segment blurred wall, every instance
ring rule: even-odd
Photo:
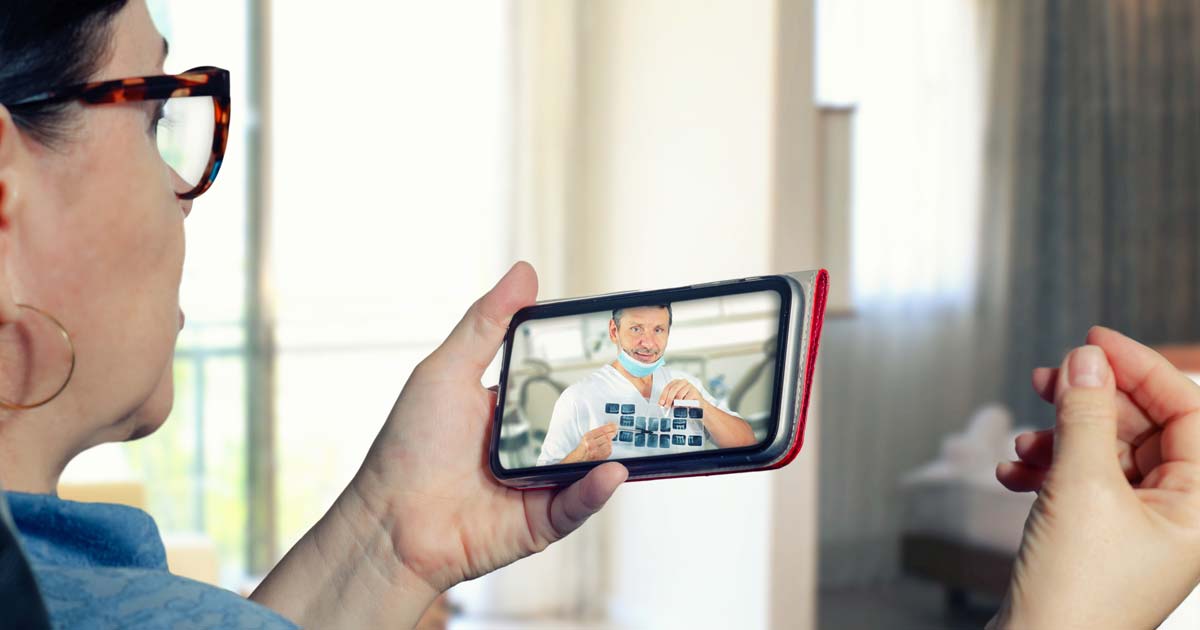
[[[581,84],[583,128],[580,208],[588,237],[579,242],[577,255],[592,264],[574,269],[573,286],[585,293],[634,288],[650,288],[762,273],[769,263],[771,180],[772,55],[774,7],[766,0],[713,2],[696,11],[691,4],[669,0],[622,0],[582,4],[582,65],[588,70]],[[638,483],[623,488],[610,510],[611,610],[614,621],[636,627],[765,627],[768,601],[769,479],[762,474]],[[669,606],[647,605],[654,600],[673,603]]]
[[[516,1],[516,170],[512,245],[514,256],[530,259],[541,272],[543,299],[809,269],[822,260],[817,217],[816,110],[813,104],[812,0],[720,0],[701,3],[671,0],[585,2]],[[513,565],[494,581],[545,584],[551,575],[571,594],[579,617],[608,617],[625,627],[811,627],[814,622],[816,534],[816,448],[809,448],[790,466],[779,472],[629,484],[594,522],[540,556]],[[593,564],[595,569],[577,580],[563,565]],[[806,440],[815,445],[817,421],[810,416]],[[602,585],[591,582],[593,571],[602,571]]]

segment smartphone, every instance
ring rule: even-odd
[[[628,468],[630,481],[754,471],[781,467],[794,459],[803,444],[804,426],[828,288],[828,272],[814,271],[746,278],[658,290],[620,293],[540,303],[516,312],[506,334],[489,450],[490,471],[503,485],[528,489],[568,485],[604,461],[620,461]]]

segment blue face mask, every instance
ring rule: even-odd
[[[618,360],[622,367],[632,375],[638,378],[642,378],[651,374],[657,369],[662,366],[665,361],[665,355],[660,357],[657,361],[651,364],[643,363],[635,359],[622,349],[619,353]]]

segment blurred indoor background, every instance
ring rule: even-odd
[[[805,448],[793,465],[775,472],[632,484],[579,532],[546,552],[454,589],[439,608],[456,628],[736,628],[979,627],[997,603],[1031,498],[1003,493],[990,472],[1019,425],[1047,426],[1052,417],[1027,387],[1031,367],[1054,362],[1099,322],[1164,348],[1183,368],[1200,373],[1200,235],[1200,4],[1190,0],[348,0],[334,4],[309,0],[148,0],[171,45],[168,72],[215,64],[234,72],[233,130],[220,180],[188,220],[188,258],[181,300],[188,319],[176,353],[176,408],[164,427],[148,439],[86,453],[64,475],[64,496],[114,498],[146,507],[165,532],[173,570],[245,592],[320,515],[352,476],[412,368],[448,333],[450,324],[518,258],[536,265],[545,299],[827,267],[834,283]]]

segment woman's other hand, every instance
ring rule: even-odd
[[[1088,334],[1089,345],[1071,351],[1059,369],[1040,368],[1034,372],[1034,387],[1058,408],[1054,430],[1021,435],[1016,442],[1020,461],[999,464],[996,477],[1007,487],[1017,491],[1038,491],[1038,497],[1029,515],[1005,603],[992,625],[1004,628],[1154,628],[1190,593],[1200,579],[1200,388],[1154,351],[1112,330],[1096,327]]]

